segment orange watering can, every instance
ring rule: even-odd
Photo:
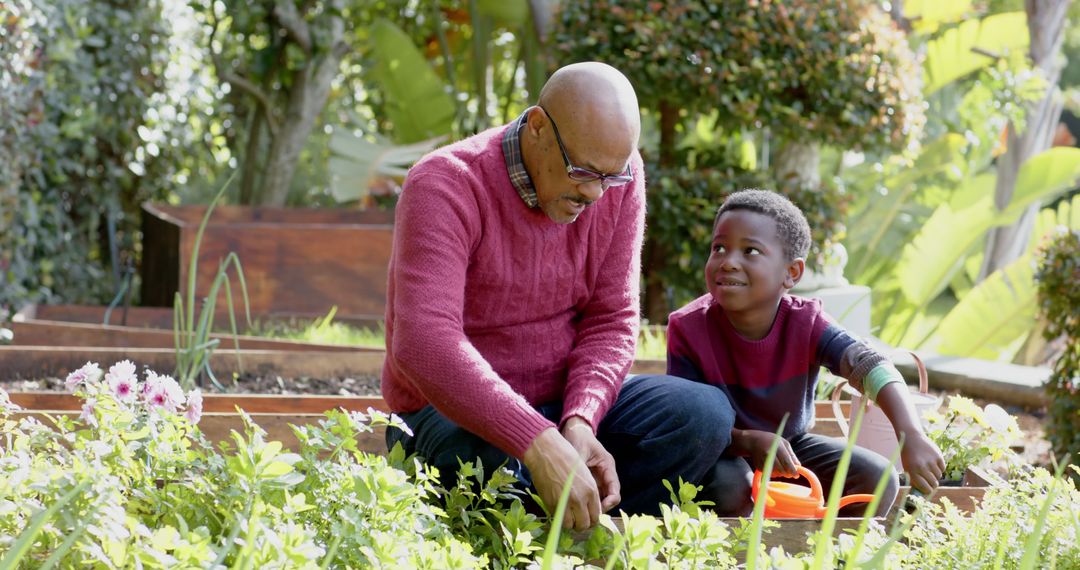
[[[801,476],[809,481],[810,487],[773,480],[769,482],[766,494],[764,516],[768,518],[823,518],[826,511],[824,496],[820,482],[814,473],[800,465],[797,469]],[[840,507],[858,503],[869,503],[874,497],[870,494],[853,494],[841,498],[839,502]],[[752,486],[752,496],[756,502],[759,496],[762,472],[758,469],[754,475]]]

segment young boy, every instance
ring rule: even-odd
[[[712,500],[719,515],[746,516],[752,512],[751,485],[753,470],[761,468],[783,416],[789,414],[774,464],[774,474],[795,477],[798,464],[815,472],[828,492],[846,441],[806,432],[813,419],[815,389],[820,365],[843,377],[874,400],[889,418],[898,436],[905,435],[901,461],[914,487],[928,493],[934,489],[945,466],[940,452],[923,432],[900,374],[885,356],[849,334],[823,312],[820,300],[794,297],[787,293],[802,277],[810,242],[810,229],[802,212],[785,197],[769,191],[745,190],[732,194],[720,207],[714,222],[710,256],[705,268],[708,293],[671,314],[668,326],[668,374],[718,386],[728,396],[736,415],[731,443],[714,467],[700,498]],[[878,514],[886,513],[895,499],[899,482],[887,459],[862,448],[854,448],[843,493],[872,493],[883,471],[893,471]],[[851,505],[840,512],[846,516],[860,515],[866,505]]]

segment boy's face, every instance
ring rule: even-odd
[[[739,209],[725,212],[714,226],[710,255],[705,270],[708,289],[714,300],[718,303],[733,322],[742,321],[755,327],[766,325],[765,334],[771,326],[779,301],[783,294],[801,279],[805,261],[799,258],[789,262],[785,256],[775,220],[767,215],[748,210]]]

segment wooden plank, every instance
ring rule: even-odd
[[[148,330],[143,328],[109,325],[77,323],[33,319],[11,323],[8,327],[13,333],[13,345],[26,346],[66,346],[137,348],[161,348],[170,349],[175,346],[174,332],[170,331]],[[305,342],[239,335],[235,339],[242,349],[347,352],[356,351],[358,347]],[[231,334],[212,334],[211,338],[220,340],[219,350],[231,349],[234,345],[234,338]]]
[[[103,324],[107,306],[81,305],[36,305],[26,313],[26,318],[50,321],[56,321],[92,324]],[[110,313],[110,324],[134,327],[149,328],[172,329],[173,309],[168,307],[128,307],[126,311],[126,322],[124,319],[125,307],[117,307]]]
[[[946,498],[961,511],[968,513],[974,512],[990,487],[939,487],[930,498],[932,502],[940,503]],[[907,486],[902,486],[899,491],[893,509],[903,508],[907,495],[911,493],[911,488]]]
[[[835,419],[835,414],[833,409],[831,400],[817,400],[814,402],[815,412],[815,416],[820,419]],[[841,410],[845,418],[850,418],[850,412],[851,404],[850,400],[841,400],[839,403]]]
[[[217,376],[227,378],[237,372],[249,372],[264,376],[275,375],[285,378],[306,377],[322,378],[372,376],[381,374],[384,357],[384,350],[357,348],[347,352],[239,350],[241,360],[239,367],[235,350],[220,349],[211,356],[211,367]],[[87,362],[96,362],[106,367],[118,361],[127,359],[162,373],[171,372],[175,367],[175,351],[151,348],[118,348],[84,347],[0,346],[0,378],[8,380],[48,377],[64,377]]]
[[[24,306],[16,315],[15,321],[31,319],[92,324],[103,324],[107,307],[100,305],[31,305]],[[172,332],[173,324],[173,309],[169,307],[150,307],[136,306],[127,308],[126,322],[124,319],[124,307],[117,307],[111,312],[109,324],[142,328],[164,329]],[[325,317],[326,313],[307,312],[303,313],[277,311],[272,313],[252,313],[252,320],[264,323],[270,322],[301,323],[306,324]],[[362,328],[377,329],[382,325],[383,319],[381,315],[355,316],[335,314],[334,321]],[[215,321],[216,330],[223,330],[229,327],[227,315],[220,315]]]

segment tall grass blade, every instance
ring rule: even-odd
[[[1055,476],[1035,522],[1034,527],[1027,537],[1022,558],[1019,565],[1019,570],[1033,570],[1039,562],[1041,542],[1043,537],[1042,533],[1052,505],[1058,493],[1058,487],[1066,466],[1070,463],[1067,455],[1060,463],[1055,471]]]
[[[757,557],[761,539],[765,505],[775,457],[787,421],[790,414],[785,413],[776,433],[776,437],[771,445],[762,469],[762,477],[758,495],[759,499],[755,501],[751,524],[749,528],[749,538],[747,548],[746,568],[752,570],[757,568]]]
[[[877,483],[874,492],[874,497],[868,505],[856,533],[851,551],[855,557],[860,551],[865,540],[865,536],[868,531],[870,521],[875,515],[882,499],[883,494],[891,476],[891,469],[886,469],[882,474]],[[901,434],[898,447],[893,452],[889,458],[889,464],[894,465],[899,457],[902,448],[904,444],[904,434]],[[860,566],[857,560],[850,560],[846,563],[851,567],[858,568]]]
[[[546,541],[541,567],[542,570],[550,570],[553,568],[554,560],[562,530],[562,523],[564,519],[572,482],[576,473],[572,470],[563,487],[554,517],[550,519],[551,527],[550,533]]]
[[[92,483],[92,479],[85,479],[59,499],[43,511],[35,515],[11,548],[0,561],[0,570],[11,570],[18,567],[21,560],[28,552],[47,521],[59,510],[75,499]]]
[[[51,570],[56,564],[60,562],[67,553],[74,545],[77,540],[83,535],[86,529],[86,522],[80,521],[77,526],[65,539],[61,544],[46,560],[39,570]]]
[[[825,513],[820,531],[816,534],[815,547],[814,568],[832,567],[833,543],[833,533],[839,508],[839,504],[850,463],[851,454],[865,414],[866,404],[857,407],[853,420],[847,443],[838,463],[829,492]]]

